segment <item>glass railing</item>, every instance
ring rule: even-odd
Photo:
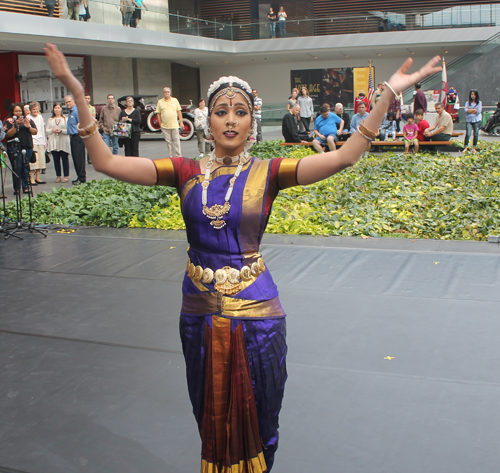
[[[415,14],[400,14],[388,12],[372,11],[368,14],[337,17],[294,18],[289,17],[284,28],[276,27],[276,36],[291,37],[398,31],[481,27],[496,26],[500,25],[500,5],[494,4],[462,5],[436,12],[423,15]],[[271,34],[271,27],[267,19],[251,22],[241,22],[216,18],[196,18],[169,11],[164,0],[150,0],[146,2],[148,10],[142,9],[142,17],[138,28],[229,40],[244,40],[269,38]],[[128,20],[126,8],[121,5],[121,0],[88,0],[90,15],[90,22],[112,25],[122,25]],[[23,12],[39,15],[46,15],[45,9],[40,7],[40,0],[33,0],[33,8],[24,8]],[[61,18],[67,18],[67,5],[64,1]],[[14,11],[10,7],[7,11]],[[28,3],[24,0],[23,5]]]
[[[500,45],[500,33],[498,33],[463,55],[446,64],[447,74],[448,78],[452,77],[453,74],[459,71],[477,59],[497,49]],[[441,71],[439,73],[429,76],[422,81],[422,90],[439,90],[441,87]],[[414,90],[415,89],[411,88],[403,92],[403,101],[406,103],[410,102],[413,96]]]

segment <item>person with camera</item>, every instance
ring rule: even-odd
[[[21,186],[24,193],[29,193],[28,178],[29,180],[29,165],[33,152],[33,141],[32,136],[37,134],[38,131],[34,122],[27,116],[23,116],[23,105],[19,103],[14,103],[11,107],[4,126],[7,142],[7,152],[12,168],[17,175],[13,175],[14,194],[19,194]]]

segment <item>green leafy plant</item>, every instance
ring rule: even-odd
[[[371,154],[361,159],[357,165],[319,183],[307,186],[297,186],[281,192],[274,203],[266,232],[316,235],[373,236],[473,240],[485,240],[489,234],[500,234],[500,143],[481,143],[480,153],[455,156],[449,154],[433,155],[424,153],[413,156],[393,153]],[[148,228],[175,229],[184,228],[179,202],[175,189],[166,187],[145,187],[104,179],[69,189],[61,188],[53,192],[40,194],[33,200],[34,218],[38,223],[90,225],[124,226]],[[309,147],[283,147],[276,141],[256,144],[251,153],[266,160],[275,157],[301,158],[313,153]],[[11,215],[15,209],[15,203],[11,202],[7,206]]]

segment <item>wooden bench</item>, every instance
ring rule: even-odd
[[[381,147],[383,146],[388,147],[404,147],[404,141],[400,140],[393,141],[372,141],[370,148]],[[419,141],[419,147],[438,146],[452,146],[454,141]],[[312,147],[312,143],[295,143],[285,142],[279,144],[282,146],[308,146]],[[335,144],[339,147],[346,143],[346,141],[340,141]]]
[[[464,132],[457,132],[453,131],[451,136],[454,137],[458,137],[464,134]],[[398,137],[402,137],[404,136],[402,132],[399,132],[395,135]]]

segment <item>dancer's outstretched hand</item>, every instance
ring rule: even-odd
[[[46,43],[46,47],[43,49],[49,63],[49,64],[55,75],[75,97],[76,93],[83,92],[83,88],[81,84],[71,71],[66,59],[61,51],[59,51],[55,44]]]
[[[408,58],[398,70],[397,72],[392,75],[388,82],[397,94],[403,91],[419,82],[427,76],[442,70],[442,67],[436,65],[441,60],[440,56],[436,56],[432,59],[418,71],[411,74],[405,74],[413,62],[413,58]]]

